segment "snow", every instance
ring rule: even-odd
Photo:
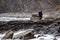
[[[28,40],[54,40],[55,36],[54,38],[54,35],[48,34],[44,34],[43,36],[37,38],[31,39]],[[38,34],[34,36],[39,36],[39,34]]]
[[[30,18],[22,18],[10,17],[0,17],[0,21],[11,21],[22,20],[30,20]]]
[[[6,35],[4,34],[0,34],[0,40]]]
[[[55,38],[58,40],[60,40],[60,37],[59,36]]]

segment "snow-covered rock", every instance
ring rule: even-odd
[[[33,29],[28,29],[26,30],[20,30],[14,33],[13,38],[16,38],[25,37],[25,34],[27,37],[27,34],[32,33]],[[29,35],[33,35],[35,34],[31,34]]]

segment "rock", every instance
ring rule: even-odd
[[[17,38],[24,39],[29,39],[34,38],[34,34],[33,29],[26,29],[28,30],[19,31],[15,33],[14,34],[13,38]]]
[[[12,40],[13,36],[13,31],[8,31],[3,38],[3,39],[7,39],[11,38]]]

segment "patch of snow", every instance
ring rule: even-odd
[[[58,40],[60,40],[60,37],[59,36],[55,38]]]
[[[0,40],[6,35],[4,34],[0,34]]]
[[[22,20],[30,20],[30,18],[22,18],[10,17],[0,17],[0,21],[11,21]]]

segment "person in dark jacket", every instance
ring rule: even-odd
[[[39,20],[41,20],[43,15],[41,10],[40,12],[39,10],[38,17],[39,15]]]

